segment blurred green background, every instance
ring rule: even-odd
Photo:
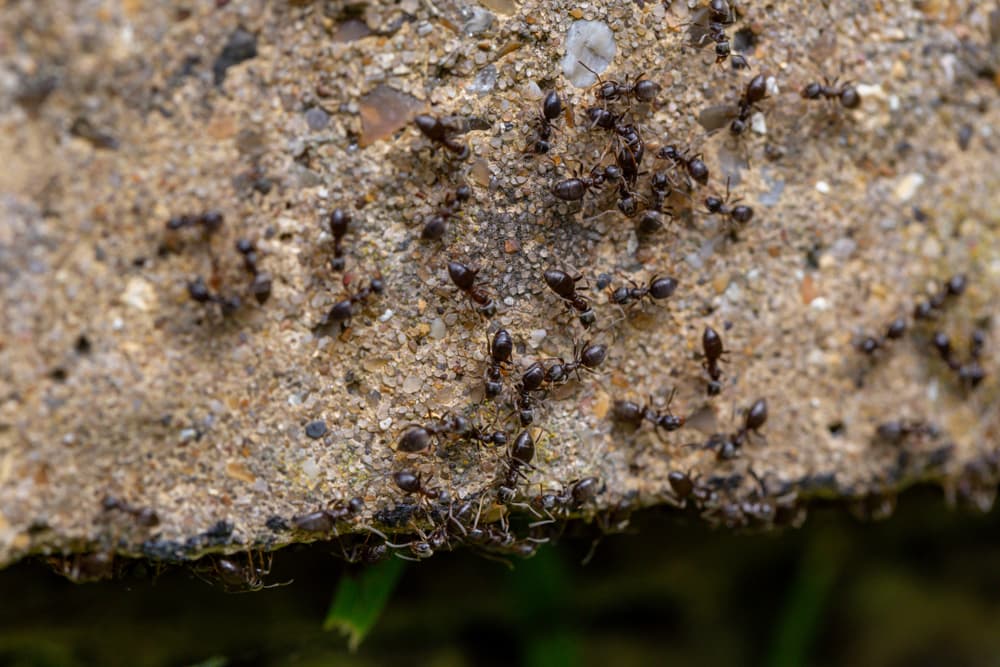
[[[648,511],[634,516],[631,533],[605,537],[587,566],[580,565],[591,546],[593,534],[565,539],[511,570],[468,551],[439,554],[425,563],[408,563],[379,621],[356,653],[349,653],[343,636],[321,629],[339,579],[357,572],[333,557],[334,545],[315,545],[278,551],[269,582],[295,579],[291,585],[245,594],[228,594],[181,569],[168,570],[154,579],[137,576],[118,582],[75,585],[54,574],[42,563],[24,563],[0,573],[0,665],[435,665],[640,665],[663,664],[736,665],[1000,665],[1000,512],[974,516],[945,509],[939,492],[919,488],[901,498],[895,516],[887,522],[862,524],[838,507],[814,509],[803,529],[768,535],[732,535],[665,511]]]

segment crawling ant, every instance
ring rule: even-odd
[[[224,220],[223,214],[215,210],[210,210],[197,215],[187,214],[171,217],[164,226],[168,232],[176,232],[182,229],[188,228],[196,226],[200,226],[204,237],[207,238],[218,232],[222,225]]]
[[[211,292],[201,276],[197,276],[193,281],[188,282],[187,289],[189,295],[191,299],[199,303],[213,303],[218,304],[223,315],[227,316],[236,312],[242,304],[241,299],[235,295],[226,296]]]
[[[533,148],[535,153],[539,154],[543,154],[548,152],[550,148],[549,140],[551,136],[552,126],[552,122],[559,117],[562,112],[562,102],[560,97],[556,91],[550,91],[543,100],[539,121],[540,125],[536,133],[536,137]]]
[[[576,283],[583,279],[583,275],[571,276],[560,269],[550,269],[545,271],[543,276],[546,283],[564,302],[567,306],[579,313],[579,320],[585,328],[591,326],[596,321],[596,317],[587,299],[577,292]]]
[[[948,279],[943,289],[939,290],[917,304],[914,308],[913,316],[916,321],[933,319],[942,311],[948,300],[962,295],[967,287],[967,277],[963,274],[956,274]]]
[[[751,112],[755,109],[755,105],[767,97],[767,87],[766,80],[763,74],[757,74],[748,83],[744,92],[738,104],[738,112],[737,117],[730,123],[730,130],[732,134],[738,135],[745,131]]]
[[[553,384],[561,384],[567,382],[570,375],[575,373],[578,380],[580,369],[592,373],[606,360],[607,348],[604,344],[592,344],[588,341],[581,346],[574,346],[574,357],[572,361],[567,363],[560,359],[554,364],[546,369],[546,382]]]
[[[456,140],[452,137],[448,127],[442,120],[426,114],[419,114],[414,119],[415,124],[424,136],[449,151],[459,160],[466,160],[470,154],[469,146]]]
[[[703,504],[710,501],[713,497],[714,493],[710,488],[698,483],[700,475],[692,477],[690,472],[686,473],[679,471],[671,471],[668,475],[668,481],[672,492],[676,499],[682,507],[685,506],[689,498],[699,504]]]
[[[616,400],[613,405],[612,412],[612,418],[617,422],[629,426],[634,430],[639,428],[644,420],[654,424],[659,436],[659,428],[668,433],[683,428],[685,421],[684,417],[674,415],[670,410],[670,405],[675,395],[676,389],[675,387],[668,397],[666,406],[663,411],[652,409],[649,405],[641,406],[633,401],[623,400]]]
[[[878,439],[889,444],[898,445],[905,440],[914,436],[936,438],[940,432],[936,425],[920,420],[894,420],[880,423],[876,429],[876,435]]]
[[[597,98],[606,102],[611,101],[616,101],[622,98],[634,98],[637,102],[644,103],[653,102],[661,89],[660,85],[644,77],[643,73],[630,85],[627,80],[624,84],[614,80],[603,81],[600,74],[581,61],[577,62],[597,77],[595,94]]]
[[[476,309],[482,316],[493,317],[496,313],[496,306],[493,300],[481,285],[476,283],[476,277],[480,270],[479,268],[471,268],[464,264],[457,261],[449,261],[447,266],[449,275],[452,281],[459,290],[466,294],[470,301],[475,304]]]
[[[830,82],[825,76],[824,83],[812,82],[806,85],[802,90],[800,94],[803,99],[814,100],[822,98],[833,101],[838,101],[845,109],[855,109],[860,106],[861,98],[856,88],[849,82],[837,87],[837,78]]]
[[[748,441],[751,434],[761,435],[760,429],[768,419],[768,410],[766,399],[762,398],[756,400],[746,412],[743,425],[737,432],[730,435],[717,433],[710,436],[702,448],[716,450],[718,460],[726,460],[735,458],[744,444]]]
[[[108,550],[62,556],[55,556],[46,559],[51,568],[57,573],[75,583],[86,583],[113,579],[118,572],[114,551]]]
[[[577,201],[582,200],[588,191],[592,189],[598,189],[605,183],[605,176],[603,171],[599,167],[595,167],[589,176],[582,175],[562,180],[556,183],[551,190],[553,195],[564,201]]]
[[[734,67],[750,67],[744,55],[732,54],[729,38],[725,30],[727,25],[734,23],[733,11],[726,0],[712,0],[703,11],[702,15],[694,22],[700,30],[700,36],[695,40],[695,33],[692,31],[692,39],[697,47],[704,43],[706,38],[715,43],[716,66],[721,64],[731,57]]]
[[[507,466],[500,480],[498,491],[498,498],[503,502],[508,502],[514,498],[518,478],[523,475],[522,468],[530,465],[535,453],[535,446],[534,441],[529,431],[525,430],[518,435],[510,446],[507,456]]]
[[[244,257],[244,267],[252,276],[250,291],[259,304],[263,305],[270,298],[272,286],[272,279],[269,273],[258,269],[258,256],[255,244],[250,239],[238,239],[236,243],[236,249]]]
[[[985,370],[978,361],[985,343],[985,334],[978,330],[973,332],[970,342],[970,360],[964,364],[960,361],[954,350],[948,335],[943,332],[936,332],[932,338],[932,343],[944,362],[958,377],[962,384],[971,389],[979,385],[985,377]]]
[[[356,496],[346,503],[340,502],[327,509],[320,510],[292,517],[291,521],[297,530],[309,533],[328,533],[335,530],[336,523],[358,514],[364,509],[364,502],[362,498]]]
[[[487,397],[492,398],[498,396],[503,389],[502,378],[502,369],[510,360],[513,350],[513,339],[505,329],[499,329],[495,334],[492,342],[489,346],[490,362],[485,374],[486,378],[485,393]]]
[[[155,511],[149,508],[138,508],[122,500],[112,496],[106,496],[102,501],[102,509],[105,511],[111,511],[116,510],[132,516],[140,526],[149,528],[159,525],[159,518]]]
[[[616,164],[621,171],[621,176],[627,184],[634,185],[639,173],[639,166],[644,156],[645,144],[635,126],[631,124],[619,125],[615,127],[615,132],[622,144],[616,154]]]
[[[291,582],[278,583],[269,585],[263,583],[264,578],[270,573],[273,555],[269,553],[266,557],[262,552],[258,552],[258,559],[255,563],[252,553],[247,552],[247,565],[239,564],[235,558],[223,557],[210,557],[211,567],[210,572],[226,591],[231,593],[246,592],[255,592],[263,589],[286,585]]]
[[[675,145],[668,145],[660,148],[656,156],[659,159],[664,159],[669,160],[675,165],[683,166],[685,169],[690,179],[702,185],[707,185],[710,173],[700,153],[692,156],[688,156],[688,151],[680,151]]]
[[[893,320],[887,327],[884,335],[880,337],[874,336],[866,336],[857,342],[856,347],[859,352],[871,356],[885,347],[887,341],[900,339],[906,334],[907,324],[905,318],[900,317]]]
[[[342,300],[334,304],[318,324],[314,327],[314,331],[324,331],[339,322],[342,330],[346,330],[359,305],[363,305],[372,294],[379,295],[384,292],[384,284],[381,278],[372,278],[368,285]],[[349,277],[345,277],[345,284],[349,283]]]
[[[616,114],[602,107],[589,107],[585,112],[590,123],[590,129],[598,128],[606,130],[614,130],[623,116],[620,114]]]
[[[710,378],[708,386],[708,395],[716,395],[721,392],[721,385],[719,381],[722,373],[718,363],[728,351],[724,349],[722,338],[714,328],[706,326],[702,338],[702,345],[704,357],[703,366]]]
[[[473,424],[463,417],[452,415],[438,421],[420,425],[412,425],[402,435],[397,445],[397,451],[407,453],[419,453],[427,450],[433,438],[439,438],[445,435],[452,435],[462,439],[475,441],[481,444],[500,446],[506,444],[506,434],[501,431],[490,432]]]
[[[729,206],[730,200],[730,182],[727,178],[726,195],[724,199],[713,195],[706,197],[705,204],[707,212],[711,214],[719,214],[731,221],[740,225],[744,225],[748,223],[752,220],[754,213],[753,209],[746,205],[736,203],[743,200],[740,198],[731,201],[736,206]],[[730,225],[730,230],[731,236],[735,236],[735,227]]]
[[[345,260],[342,245],[342,240],[347,232],[352,219],[350,214],[342,209],[336,208],[330,214],[328,220],[328,225],[334,240],[334,256],[330,263],[331,269],[335,271],[342,271],[345,266]]]
[[[425,486],[420,473],[416,473],[411,470],[403,470],[393,473],[393,480],[396,486],[405,493],[418,495],[429,500],[435,500],[440,498],[443,492],[439,489],[432,489]]]
[[[468,185],[462,184],[454,192],[448,194],[443,205],[433,214],[429,218],[422,229],[421,237],[426,240],[438,240],[446,233],[448,220],[458,212],[463,204],[471,198],[472,191]]]
[[[641,301],[647,297],[652,301],[667,299],[673,295],[677,287],[677,281],[670,277],[654,277],[649,280],[648,285],[640,286],[630,279],[631,287],[621,286],[614,290],[611,295],[612,301],[619,305],[624,306]]]

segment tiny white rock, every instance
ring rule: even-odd
[[[830,186],[827,182],[823,181],[817,181],[815,185],[815,189],[822,194],[828,194],[831,190]]]
[[[616,53],[616,45],[613,31],[606,23],[599,21],[578,20],[571,25],[567,32],[564,44],[565,54],[562,63],[563,73],[576,88],[585,88],[594,84],[597,78],[594,72],[598,74],[604,72],[613,60]]]

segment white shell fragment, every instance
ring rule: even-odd
[[[563,73],[575,87],[584,88],[593,85],[597,79],[596,75],[587,68],[599,74],[605,71],[615,57],[616,47],[613,32],[608,25],[600,21],[577,20],[573,23],[567,32],[565,42],[565,53],[562,63]]]

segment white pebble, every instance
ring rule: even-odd
[[[394,315],[394,311],[392,309],[388,309],[379,317],[379,321],[384,322],[388,321]]]
[[[774,97],[780,95],[780,90],[778,86],[776,77],[772,75],[766,78],[766,90],[768,95]]]
[[[534,329],[529,334],[529,345],[533,348],[539,347],[547,335],[547,331],[544,329]]]
[[[766,135],[767,131],[766,120],[765,122],[764,114],[760,112],[755,112],[751,118],[751,130],[755,133],[761,135]]]
[[[315,480],[320,471],[315,459],[310,457],[303,460],[301,469],[304,476],[311,480]]]
[[[904,203],[912,198],[923,184],[925,180],[923,175],[915,172],[904,175],[899,181],[894,189],[894,197],[900,203]]]
[[[402,391],[405,393],[415,393],[421,388],[423,380],[420,376],[415,374],[407,376],[402,385]]]
[[[810,302],[810,307],[815,310],[822,311],[829,309],[829,303],[827,299],[823,297],[817,297]]]
[[[439,340],[443,338],[446,334],[447,329],[444,321],[440,318],[436,318],[430,322],[430,330],[429,335],[432,339]]]
[[[584,88],[593,85],[597,79],[595,74],[587,69],[588,67],[599,74],[605,71],[615,57],[616,49],[614,34],[608,25],[600,21],[577,20],[573,23],[567,32],[565,40],[565,55],[562,62],[563,73],[575,87]]]
[[[392,424],[392,417],[388,417],[378,422],[379,428],[384,431],[390,428]]]
[[[830,193],[831,189],[829,184],[824,181],[817,181],[815,185],[815,189],[822,194],[826,194]]]

